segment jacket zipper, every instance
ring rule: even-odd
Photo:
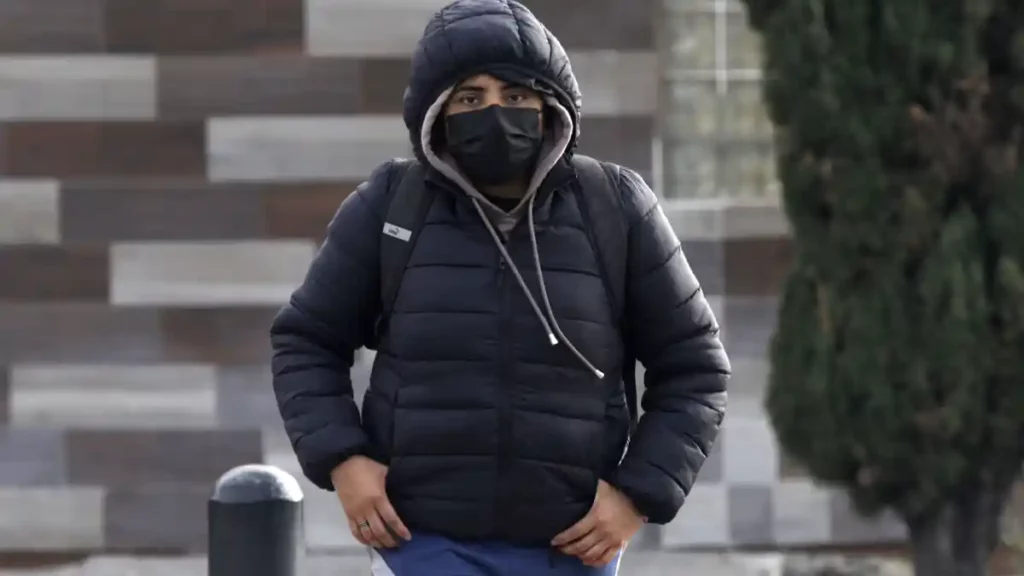
[[[500,524],[503,518],[507,517],[506,509],[510,496],[511,486],[507,483],[511,461],[510,455],[511,445],[512,380],[510,376],[512,361],[510,350],[513,348],[506,342],[511,336],[511,314],[510,309],[511,293],[514,283],[506,282],[507,272],[507,264],[499,253],[498,285],[501,296],[499,315],[499,342],[498,383],[500,387],[500,404],[498,408],[497,483],[496,489],[495,516],[497,536],[501,536],[503,528]],[[510,244],[506,240],[506,247]]]

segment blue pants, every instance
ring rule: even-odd
[[[588,567],[575,558],[566,556],[552,549],[542,548],[525,548],[499,542],[483,542],[461,543],[436,535],[416,533],[411,540],[394,549],[371,550],[371,576],[616,576],[621,556],[606,566],[598,568]]]

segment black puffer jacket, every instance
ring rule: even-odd
[[[552,346],[522,287],[516,282],[472,199],[441,171],[432,168],[422,186],[438,190],[414,250],[375,363],[361,418],[353,399],[349,373],[355,350],[365,345],[380,311],[379,254],[392,176],[391,163],[383,165],[341,205],[305,281],[277,317],[272,328],[274,385],[284,423],[305,473],[318,486],[331,490],[329,471],[352,454],[365,454],[388,464],[387,492],[400,516],[414,530],[432,531],[461,539],[491,538],[541,546],[583,516],[591,506],[598,479],[605,479],[626,493],[653,523],[671,521],[682,504],[718,432],[725,406],[728,361],[717,336],[719,328],[654,194],[632,170],[619,170],[619,187],[629,224],[627,299],[630,333],[620,335],[572,187],[579,185],[568,159],[572,147],[563,140],[564,155],[549,171],[533,202],[534,229],[521,220],[503,244],[533,296],[540,291],[530,236],[534,234],[552,312],[567,339],[607,375],[601,380],[562,344]],[[460,0],[434,16],[415,55],[411,83],[406,95],[405,119],[422,162],[438,162],[421,144],[421,129],[431,108],[448,86],[480,70],[504,66],[542,81],[569,113],[572,142],[579,132],[580,94],[564,51],[550,33],[519,3],[501,0]],[[620,464],[629,426],[621,382],[623,338],[630,340],[646,370],[645,414]]]

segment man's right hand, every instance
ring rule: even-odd
[[[331,474],[331,480],[348,519],[352,534],[360,543],[377,548],[393,548],[399,546],[396,537],[406,540],[411,539],[411,533],[400,519],[389,501],[385,489],[385,479],[388,471],[387,467],[369,458],[362,456],[353,456],[335,468]]]

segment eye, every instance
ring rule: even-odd
[[[467,93],[460,96],[457,100],[460,104],[471,106],[476,105],[479,101],[478,95]]]
[[[507,100],[510,104],[516,105],[523,104],[527,99],[527,95],[520,93],[513,93],[508,95]]]

